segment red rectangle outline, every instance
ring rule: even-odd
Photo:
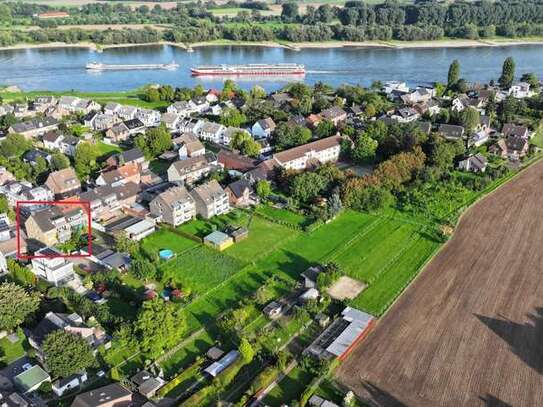
[[[16,258],[20,260],[29,260],[39,258],[84,258],[92,256],[92,223],[90,201],[46,201],[26,200],[16,201],[16,235],[17,243]],[[87,208],[88,234],[88,245],[87,250],[88,254],[84,254],[48,255],[21,255],[20,250],[20,206],[27,204],[52,205],[79,205]]]

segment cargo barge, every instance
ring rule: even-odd
[[[115,70],[150,70],[157,69],[170,70],[175,70],[180,66],[174,62],[167,64],[106,64],[94,62],[90,63],[86,64],[86,69],[94,71]]]
[[[286,64],[257,64],[235,65],[228,65],[224,64],[218,65],[207,65],[191,68],[191,72],[193,76],[233,76],[242,75],[259,76],[276,75],[280,76],[297,75],[305,75],[305,69],[304,65],[284,63]]]

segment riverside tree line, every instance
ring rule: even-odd
[[[141,6],[136,8],[114,2],[84,5],[76,9],[17,2],[0,4],[0,26],[6,26],[0,33],[0,45],[6,46],[21,42],[68,42],[91,41],[102,44],[137,43],[158,41],[191,42],[225,39],[240,41],[260,41],[283,40],[298,42],[313,42],[333,40],[357,41],[376,40],[433,40],[445,37],[473,39],[498,36],[510,37],[543,36],[543,2],[522,0],[514,2],[502,1],[491,1],[440,3],[433,1],[417,1],[413,4],[401,4],[395,0],[388,0],[381,4],[369,5],[360,1],[347,1],[343,8],[326,4],[317,7],[309,5],[303,14],[295,2],[283,3],[281,15],[263,15],[260,11],[269,7],[263,2],[230,2],[219,7],[243,8],[236,16],[215,16],[212,10],[220,6],[212,2],[179,3],[175,9],[162,9],[158,4],[153,7]],[[73,29],[61,30],[57,28],[68,24],[72,25],[93,24],[169,24],[166,29],[137,29],[93,30]],[[44,20],[37,17],[40,13],[54,10],[64,10],[70,13],[69,17],[48,19]],[[9,28],[16,25],[37,25],[42,28],[26,31]]]

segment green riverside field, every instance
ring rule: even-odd
[[[212,230],[211,222],[220,227],[228,222],[249,228],[249,237],[220,253],[199,245],[194,241],[164,229],[146,239],[143,244],[148,248],[158,250],[170,247],[178,256],[162,264],[163,281],[171,279],[190,289],[196,295],[194,300],[186,306],[189,316],[189,327],[191,331],[200,328],[247,295],[251,294],[272,275],[279,274],[290,280],[298,279],[300,274],[311,265],[332,261],[338,263],[347,275],[363,282],[368,286],[351,304],[379,317],[418,272],[421,267],[441,244],[425,233],[426,226],[400,218],[372,215],[351,211],[345,211],[335,219],[311,232],[303,232],[256,215],[237,211],[223,217],[219,217],[210,221],[197,220],[178,227],[180,231],[201,237]],[[291,221],[302,224],[302,220],[292,213]],[[280,214],[278,222],[287,215]]]

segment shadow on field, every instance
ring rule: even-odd
[[[484,406],[487,407],[512,407],[512,405],[501,400],[493,396],[493,395],[488,394],[484,397],[482,396],[478,397],[485,403]]]
[[[363,381],[362,384],[363,387],[370,396],[373,405],[380,407],[409,407],[388,392],[378,387],[372,383],[367,381]]]
[[[543,308],[537,307],[534,313],[526,314],[531,321],[521,324],[501,317],[497,318],[493,318],[475,314],[476,317],[493,332],[509,345],[510,350],[528,366],[540,374],[543,374]]]
[[[308,260],[301,256],[295,253],[287,251],[282,252],[288,257],[288,261],[282,262],[279,265],[280,270],[286,273],[297,280],[300,274],[312,265]]]

